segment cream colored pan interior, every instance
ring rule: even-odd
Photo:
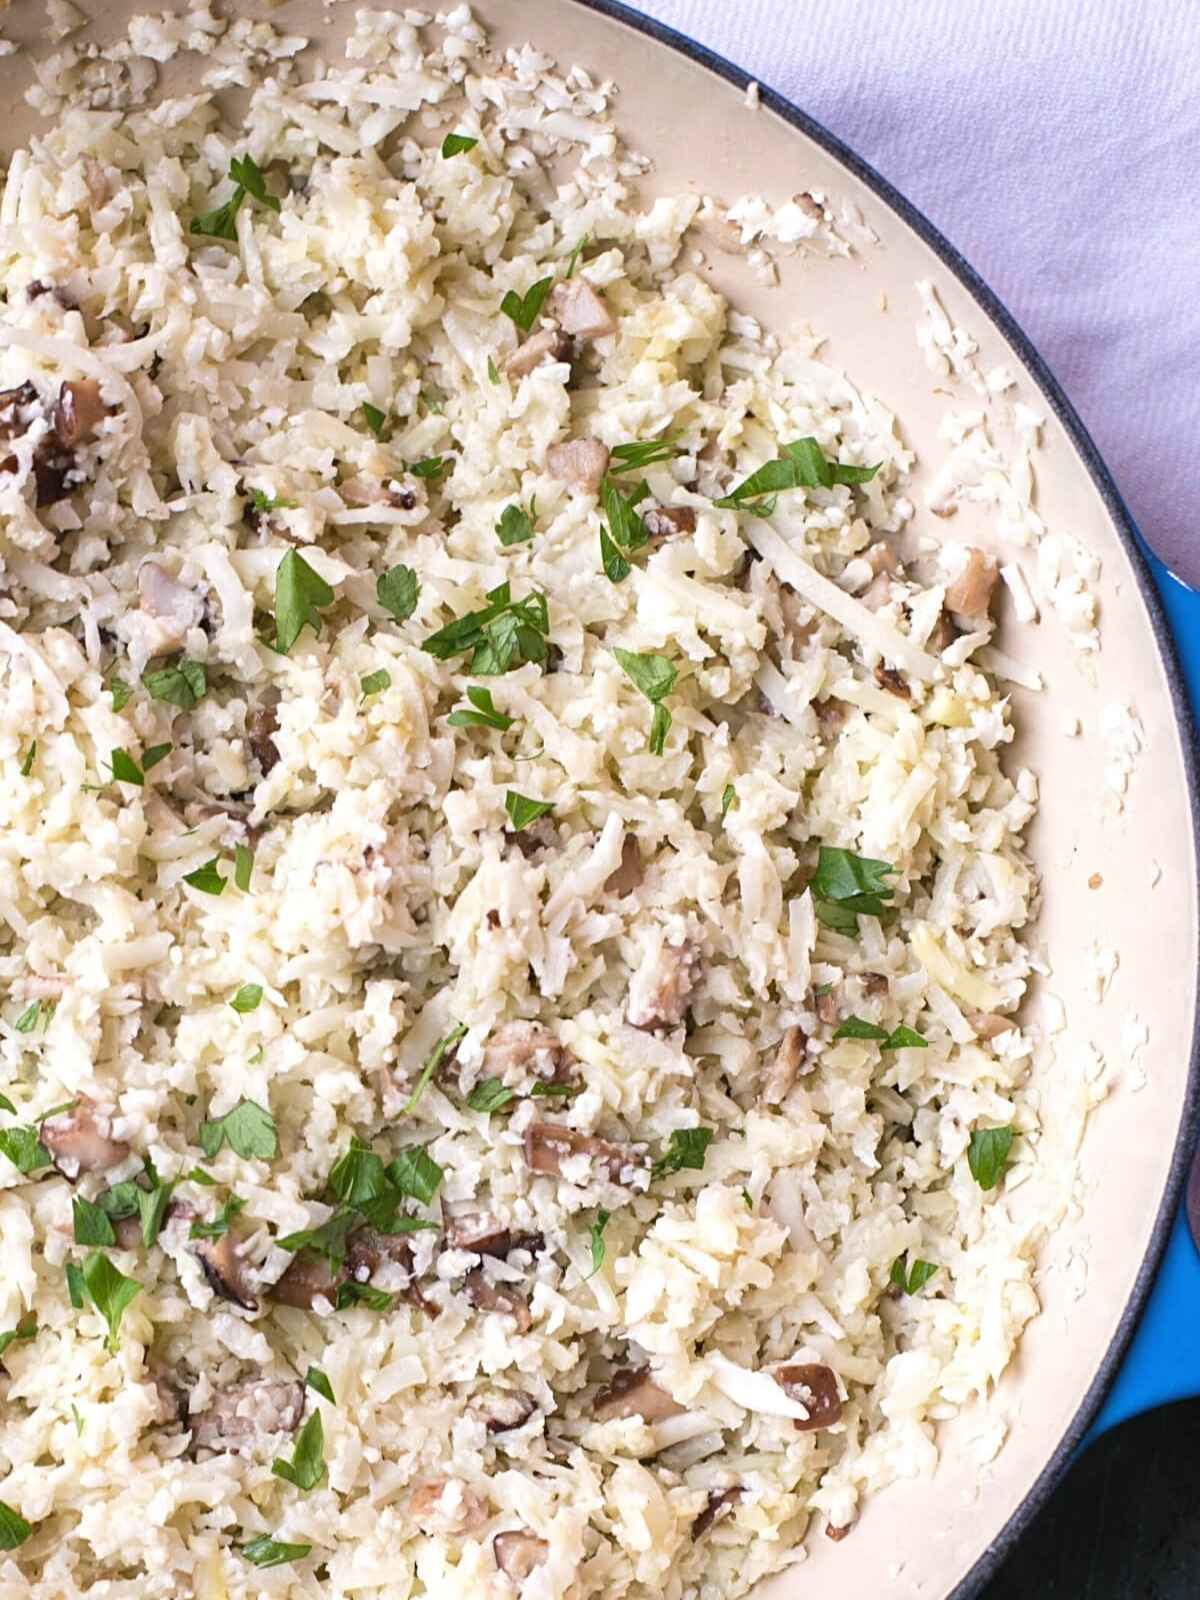
[[[1037,468],[1037,509],[1051,528],[1074,536],[1101,559],[1102,647],[1090,682],[1063,628],[1051,613],[1034,627],[1008,621],[999,642],[1045,679],[1045,693],[1014,692],[1022,734],[1017,757],[1039,774],[1043,808],[1030,842],[1045,888],[1038,936],[1052,970],[1025,1014],[1043,1018],[1061,1000],[1066,1023],[1037,1067],[1048,1135],[1042,1147],[1046,1182],[1063,1182],[1096,1045],[1116,1072],[1114,1090],[1090,1119],[1069,1218],[1047,1243],[1038,1285],[1044,1305],[992,1405],[1010,1433],[996,1460],[981,1469],[971,1446],[985,1419],[967,1414],[943,1430],[941,1466],[934,1481],[901,1484],[870,1501],[851,1538],[835,1545],[813,1533],[809,1561],[767,1588],[771,1600],[802,1595],[925,1597],[950,1595],[998,1538],[1059,1450],[1121,1330],[1155,1233],[1187,1098],[1195,1005],[1197,932],[1196,861],[1187,765],[1168,675],[1135,568],[1097,484],[1015,348],[934,250],[897,212],[809,135],[688,57],[574,0],[483,0],[475,9],[503,43],[528,41],[620,84],[617,121],[630,142],[655,160],[648,191],[696,190],[727,200],[754,189],[777,203],[812,185],[855,200],[880,241],[848,261],[787,260],[778,287],[764,288],[741,258],[712,251],[705,270],[738,304],[778,331],[807,321],[827,337],[826,355],[895,410],[923,465],[916,498],[944,453],[936,431],[947,402],[916,344],[917,279],[933,280],[949,313],[979,340],[983,369],[1007,362],[1046,421]],[[1117,700],[1136,707],[1146,738],[1120,813],[1106,802],[1101,711]],[[290,0],[271,8],[233,7],[314,37],[316,50],[337,54],[351,8]],[[27,51],[0,60],[1,143],[7,152],[39,126],[22,99],[33,73]],[[89,38],[112,39],[147,0],[82,0],[98,17]],[[41,0],[15,0],[4,20],[7,36],[36,42],[46,36]],[[1098,939],[1118,952],[1119,967],[1101,1004],[1094,983],[1093,943]],[[995,546],[991,516],[963,507],[953,537]],[[1150,1038],[1136,1060],[1122,1060],[1131,1015],[1147,1023]],[[1019,1189],[1008,1202],[1019,1212],[1031,1200]],[[1063,732],[1077,718],[1082,737]]]

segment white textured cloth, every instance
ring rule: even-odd
[[[814,116],[881,172],[946,234],[1011,310],[1065,388],[1092,433],[1146,538],[1181,576],[1200,586],[1200,288],[1200,0],[922,0],[637,0],[641,10],[722,54]]]

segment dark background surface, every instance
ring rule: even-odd
[[[994,1581],[984,1590],[981,1600],[1186,1600],[1200,1598],[1200,1399],[1162,1408],[1125,1423],[1099,1440],[1081,1456]]]

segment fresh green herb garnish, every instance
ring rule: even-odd
[[[22,777],[28,777],[31,773],[37,753],[38,744],[35,739],[30,745],[27,752],[20,765],[19,772]]]
[[[24,1176],[50,1164],[50,1154],[40,1140],[38,1128],[27,1125],[18,1125],[0,1130],[0,1151]]]
[[[82,1437],[84,1430],[84,1421],[76,1406],[72,1401],[71,1409],[73,1420],[76,1428],[77,1436]]]
[[[413,476],[426,479],[435,479],[448,472],[453,464],[448,458],[439,455],[422,459],[410,465],[407,469]]]
[[[124,749],[113,749],[110,758],[111,775],[115,781],[124,782],[140,786],[144,786],[144,773]]]
[[[937,1265],[921,1259],[915,1260],[906,1272],[905,1257],[898,1257],[893,1263],[890,1274],[890,1282],[898,1287],[906,1294],[915,1294],[927,1283],[938,1270]]]
[[[614,446],[610,454],[613,460],[620,463],[622,470],[638,471],[648,466],[669,460],[686,453],[685,447],[670,443],[668,436],[664,435],[654,440],[630,442]]]
[[[311,1364],[306,1372],[305,1385],[320,1395],[332,1404],[336,1405],[335,1396],[330,1381],[324,1372]]]
[[[299,502],[286,498],[272,496],[253,486],[249,491],[254,511],[260,514],[265,514],[280,509],[296,509]]]
[[[487,358],[487,372],[490,383],[497,384],[500,382],[500,373],[493,358],[490,354]]]
[[[871,480],[878,470],[878,465],[868,468],[828,461],[814,437],[805,437],[781,447],[782,455],[760,467],[730,493],[714,502],[718,507],[739,510],[749,510],[764,516],[771,515],[779,492],[799,487],[816,487],[829,488],[837,484],[858,484]]]
[[[406,620],[416,608],[420,589],[419,581],[414,570],[400,563],[379,577],[376,584],[376,596],[379,603],[398,621]]]
[[[156,1181],[150,1190],[139,1190],[138,1207],[140,1216],[143,1246],[148,1249],[154,1245],[161,1230],[175,1185],[171,1183],[160,1183]]]
[[[336,1267],[345,1261],[347,1237],[353,1228],[360,1225],[357,1215],[351,1210],[338,1210],[317,1227],[298,1231],[278,1239],[277,1243],[283,1248],[295,1252],[308,1249],[324,1256]]]
[[[275,586],[276,632],[275,649],[285,655],[291,651],[305,626],[311,626],[315,634],[320,634],[319,608],[333,604],[334,591],[294,549],[288,549],[277,568]]]
[[[0,1093],[0,1109],[11,1113],[16,1114],[17,1108],[7,1095]]]
[[[500,309],[521,331],[528,332],[538,316],[554,282],[553,278],[548,276],[535,282],[523,297],[511,290],[507,291],[501,302]]]
[[[77,1244],[92,1247],[115,1246],[116,1236],[109,1218],[101,1207],[76,1194],[72,1200],[74,1239]]]
[[[505,797],[505,807],[513,832],[520,832],[532,822],[553,811],[553,802],[543,802],[526,797],[513,790],[507,790]]]
[[[233,157],[228,176],[236,183],[231,199],[211,212],[194,217],[190,226],[191,233],[232,240],[236,240],[236,215],[248,193],[273,212],[280,213],[280,200],[268,193],[265,186],[265,177],[251,156]]]
[[[15,1328],[0,1333],[0,1357],[13,1342],[28,1342],[34,1339],[38,1330],[37,1315],[33,1312],[27,1312],[18,1322]]]
[[[421,388],[420,399],[431,414],[440,415],[444,412],[444,397],[435,387]]]
[[[112,697],[113,712],[120,712],[129,701],[132,691],[129,686],[119,676],[111,675],[107,681],[106,686]]]
[[[325,1476],[323,1423],[319,1410],[315,1410],[305,1423],[297,1437],[291,1462],[276,1457],[272,1466],[273,1474],[291,1483],[303,1492],[309,1492],[319,1484]]]
[[[173,746],[170,742],[149,747],[143,754],[143,771],[148,773],[171,753]]]
[[[506,582],[488,592],[488,606],[457,619],[423,641],[422,649],[441,661],[471,651],[469,669],[482,677],[502,674],[526,662],[545,663],[548,655],[547,636],[549,629],[548,605],[545,596],[535,592],[518,601],[512,600],[510,585]]]
[[[206,669],[202,663],[181,657],[177,662],[144,672],[142,678],[143,684],[152,698],[174,705],[183,710],[192,710],[207,693]]]
[[[226,887],[226,881],[218,870],[220,857],[213,857],[199,868],[183,876],[183,882],[200,892],[215,896],[221,895]]]
[[[664,750],[666,736],[671,724],[671,714],[661,702],[674,686],[677,675],[676,667],[665,657],[654,654],[639,654],[616,648],[613,653],[628,677],[654,706],[649,745],[650,752],[660,756]]]
[[[43,1016],[43,1001],[36,1000],[20,1014],[13,1026],[18,1033],[27,1034],[35,1031]],[[53,1006],[47,1008],[48,1014],[52,1014]]]
[[[529,1091],[529,1098],[550,1098],[569,1099],[582,1092],[584,1085],[568,1083],[557,1083],[544,1080],[538,1080]]]
[[[737,801],[736,789],[733,783],[728,783],[722,792],[721,805],[721,816],[723,821],[727,815],[730,809],[736,805]]]
[[[390,686],[392,681],[390,673],[385,669],[381,669],[366,675],[361,680],[361,691],[364,699],[379,693]]]
[[[850,851],[821,845],[817,870],[810,884],[816,916],[824,925],[836,931],[857,937],[859,915],[883,916],[896,891],[883,880],[896,869],[887,862],[861,857]]]
[[[504,1107],[517,1097],[515,1091],[507,1087],[498,1079],[485,1079],[476,1084],[466,1098],[466,1103],[471,1109],[484,1114],[490,1114]]]
[[[105,1343],[110,1353],[115,1353],[119,1347],[119,1326],[126,1309],[141,1290],[141,1285],[135,1280],[127,1277],[114,1267],[108,1257],[99,1251],[94,1251],[85,1261],[82,1268],[82,1283],[87,1296],[108,1325],[109,1331]]]
[[[370,403],[364,403],[362,407],[363,415],[369,429],[378,441],[382,441],[387,423],[387,416],[384,411]]]
[[[534,535],[533,513],[516,504],[509,504],[502,513],[495,530],[500,544],[506,547],[531,540]]]
[[[452,132],[446,135],[441,146],[441,155],[443,159],[449,159],[460,153],[469,151],[477,146],[478,142],[477,138]]]
[[[395,1295],[362,1283],[351,1280],[340,1284],[337,1290],[334,1303],[337,1310],[343,1310],[360,1303],[370,1309],[381,1312],[391,1309],[395,1299]]]
[[[235,847],[235,862],[234,879],[236,887],[243,893],[249,893],[254,863],[254,853],[246,846],[240,844]]]
[[[354,1141],[335,1163],[327,1179],[329,1188],[342,1204],[356,1208],[368,1201],[380,1198],[385,1194],[388,1186],[382,1159],[363,1144]]]
[[[925,1038],[914,1030],[902,1025],[891,1032],[852,1014],[842,1022],[833,1035],[834,1041],[845,1038],[878,1041],[882,1050],[894,1050],[904,1048],[924,1048],[928,1046]]]
[[[401,1195],[413,1198],[425,1205],[431,1204],[443,1180],[444,1174],[443,1168],[429,1156],[425,1148],[419,1147],[404,1151],[386,1167],[387,1179]]]
[[[564,280],[568,280],[573,277],[584,249],[590,240],[586,232],[576,243],[570,255],[564,276]]]
[[[612,1215],[606,1210],[600,1209],[595,1220],[589,1230],[592,1271],[588,1273],[583,1281],[587,1281],[599,1271],[605,1259],[606,1247],[603,1237],[604,1231]]]
[[[259,1568],[268,1568],[301,1559],[311,1553],[312,1545],[307,1543],[289,1543],[276,1540],[266,1535],[260,1535],[242,1546],[240,1552],[246,1559]]]
[[[971,1174],[980,1187],[986,1191],[996,1187],[1008,1161],[1014,1137],[1014,1129],[1010,1126],[1000,1128],[977,1130],[972,1133],[968,1150],[968,1161]]]
[[[753,1212],[754,1208],[754,1202],[747,1188],[743,1187],[741,1191],[744,1203],[748,1211]]]
[[[11,1550],[19,1548],[29,1537],[32,1531],[31,1524],[4,1502],[0,1502],[0,1550]]]
[[[187,1179],[208,1187],[217,1187],[218,1180],[197,1164],[186,1175]]]
[[[881,1047],[885,1050],[895,1050],[907,1048],[927,1048],[929,1042],[919,1032],[902,1025],[895,1028]]]
[[[474,709],[457,709],[450,714],[447,720],[450,726],[485,726],[502,732],[513,726],[514,719],[495,710],[492,694],[488,689],[473,685],[466,688],[466,697]]]
[[[228,1232],[233,1220],[245,1207],[246,1201],[232,1194],[211,1221],[193,1221],[189,1231],[189,1237],[193,1239],[217,1239],[223,1237]]]
[[[69,1299],[73,1308],[77,1310],[82,1309],[84,1302],[84,1295],[85,1289],[82,1271],[74,1262],[68,1262],[64,1269]]]
[[[263,985],[249,983],[242,985],[229,1002],[231,1008],[240,1014],[249,1014],[258,1008],[263,996]]]
[[[242,1100],[225,1117],[203,1123],[198,1140],[206,1158],[212,1159],[227,1141],[235,1154],[245,1159],[274,1159],[278,1153],[278,1140],[274,1120],[269,1111],[251,1100]]]
[[[621,583],[632,571],[631,556],[649,542],[649,533],[636,508],[651,492],[643,479],[626,493],[607,475],[601,483],[600,495],[604,513],[600,531],[600,551],[603,570],[613,584]]]
[[[685,1169],[701,1170],[704,1166],[707,1149],[715,1135],[712,1129],[699,1127],[672,1131],[666,1152],[652,1166],[652,1179],[657,1180],[669,1174]]]
[[[413,1111],[442,1060],[467,1032],[466,1026],[459,1024],[437,1042],[423,1066],[413,1091],[403,1109],[402,1115],[408,1115]]]

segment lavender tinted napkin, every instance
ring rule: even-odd
[[[963,0],[636,0],[641,10],[714,49],[796,102],[880,170],[948,236],[1005,302],[1048,362],[1092,432],[1147,540],[1179,574],[1200,587],[1200,89],[1200,3],[1196,0],[994,0],[986,7]]]

